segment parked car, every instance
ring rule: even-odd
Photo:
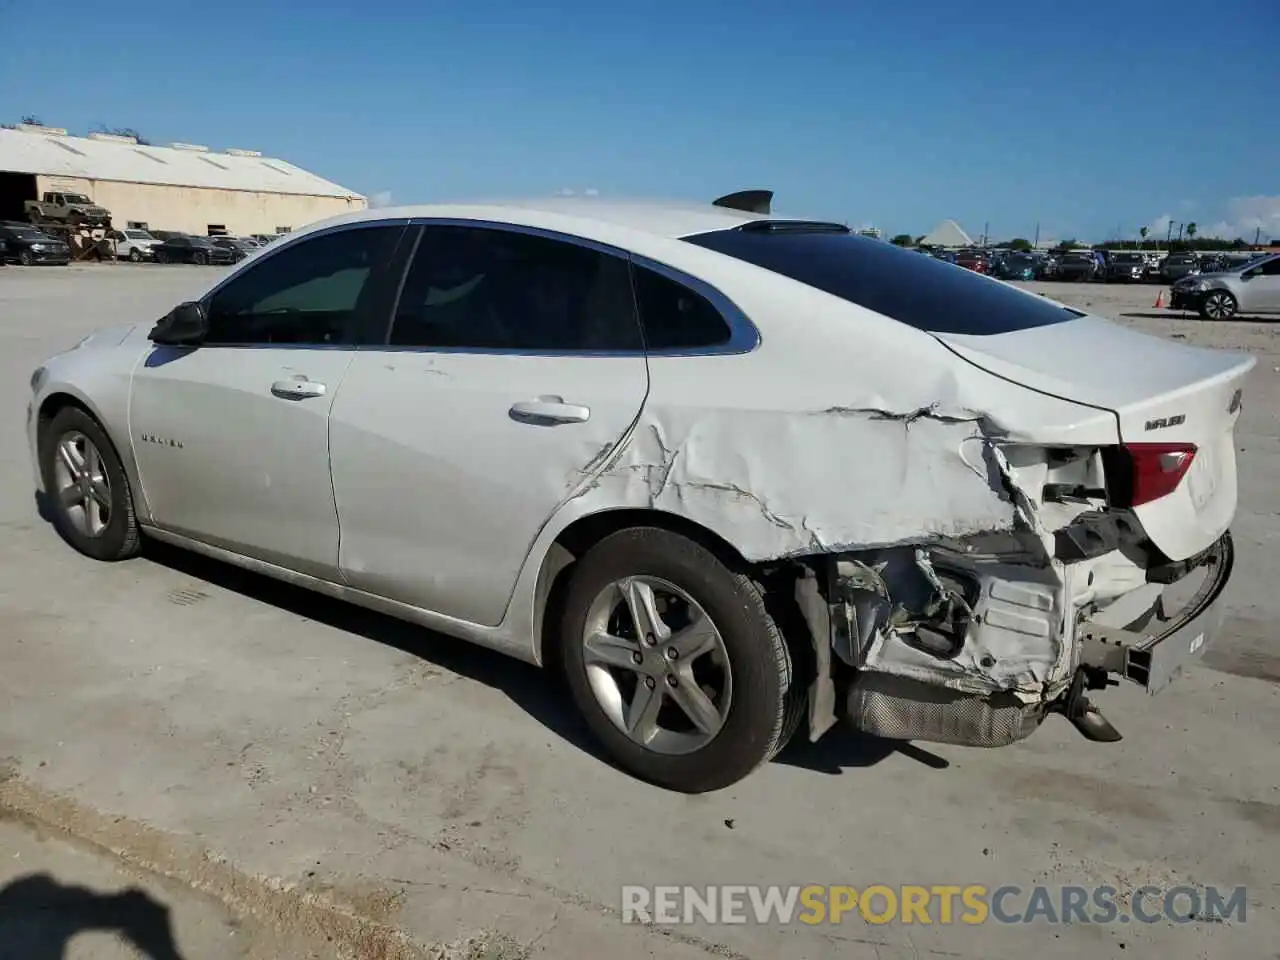
[[[226,247],[216,245],[210,238],[190,236],[173,236],[152,247],[154,258],[157,263],[187,263],[200,265],[211,264],[232,264],[237,258],[232,251]]]
[[[1201,274],[1209,274],[1223,271],[1226,267],[1227,261],[1224,254],[1214,253],[1199,254],[1199,266]]]
[[[1098,275],[1099,269],[1098,262],[1092,252],[1088,251],[1066,252],[1059,257],[1056,279],[1069,282],[1081,282],[1094,280]]]
[[[26,266],[37,265],[66,265],[70,263],[71,257],[70,246],[64,241],[28,225],[7,223],[0,226],[0,238],[5,241],[6,250],[4,255],[8,261]]]
[[[1010,254],[999,261],[997,265],[995,275],[1001,279],[1008,280],[1031,280],[1035,278],[1036,272],[1036,265],[1034,259],[1028,254]]]
[[[1239,313],[1248,315],[1280,313],[1280,254],[1254,261],[1230,272],[1221,272],[1184,277],[1173,284],[1169,304],[1172,309],[1195,310],[1205,319],[1214,320],[1229,319]]]
[[[113,230],[109,232],[108,238],[112,243],[117,259],[127,259],[133,262],[153,259],[153,248],[162,241],[145,230],[134,228],[129,228],[122,230]]]
[[[1142,282],[1147,272],[1147,261],[1141,253],[1126,251],[1112,251],[1107,261],[1105,280],[1109,282]]]
[[[816,740],[843,714],[860,730],[885,737],[998,747],[1027,737],[1055,711],[1096,741],[1119,736],[1084,693],[1117,675],[1154,692],[1213,645],[1232,564],[1236,483],[1234,429],[1252,357],[1165,340],[829,224],[724,208],[563,198],[523,204],[370,209],[303,228],[234,269],[154,324],[146,308],[45,362],[32,376],[27,428],[42,497],[59,534],[85,555],[110,562],[135,555],[144,536],[164,540],[563,671],[572,701],[617,765],[652,782],[691,793],[727,787],[775,755],[801,725]]]
[[[218,236],[209,238],[214,245],[230,251],[234,262],[238,262],[260,248],[259,244],[248,238],[224,236]]]
[[[989,255],[981,251],[967,250],[957,252],[954,262],[958,265],[976,273],[985,274],[990,272],[991,264]]]
[[[1164,255],[1159,253],[1148,253],[1143,254],[1144,264],[1144,268],[1143,281],[1149,283],[1163,283],[1163,278],[1161,272]]]
[[[1036,253],[1032,255],[1035,261],[1036,279],[1053,280],[1058,278],[1059,257],[1052,253]]]
[[[1200,265],[1198,257],[1191,253],[1175,253],[1167,256],[1161,264],[1161,275],[1165,282],[1172,283],[1184,277],[1200,273]]]

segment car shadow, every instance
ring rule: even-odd
[[[864,734],[844,725],[839,725],[829,731],[815,743],[809,741],[803,729],[775,759],[774,763],[801,768],[828,775],[840,775],[847,769],[867,768],[880,763],[897,754],[916,761],[932,769],[941,770],[949,768],[950,761],[910,742],[891,740]]]
[[[555,669],[541,669],[523,661],[417,625],[174,546],[144,538],[142,558],[185,575],[307,619],[373,641],[498,690],[559,737],[598,759],[605,760],[573,706],[561,675]]]
[[[129,945],[145,960],[182,960],[174,935],[169,908],[141,890],[132,888],[109,894],[99,893],[86,887],[64,884],[44,872],[18,877],[0,889],[0,957],[12,957],[24,960],[60,960],[67,955],[70,942],[86,931],[113,934],[117,940]]]
[[[1165,319],[1200,319],[1198,313],[1187,310],[1179,311],[1167,309],[1163,311],[1151,311],[1125,312],[1119,315],[1124,318]],[[1237,314],[1226,321],[1203,321],[1208,324],[1216,324],[1240,321],[1255,323],[1280,323],[1280,319],[1275,316],[1266,316]]]
[[[373,641],[498,690],[546,728],[581,751],[606,764],[613,764],[591,735],[573,704],[563,676],[557,669],[542,669],[517,659],[429,629],[171,545],[144,538],[142,556],[150,562],[299,616]],[[773,762],[827,774],[838,774],[847,768],[869,767],[899,753],[940,770],[948,766],[948,762],[910,743],[866,736],[840,724],[815,743],[809,742],[803,728]],[[37,510],[44,521],[52,523],[52,513],[44,495],[36,493]]]

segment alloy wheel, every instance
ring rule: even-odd
[[[688,593],[671,583],[654,577],[635,576],[613,581],[599,593],[588,609],[582,639],[587,678],[593,694],[608,719],[633,741],[656,753],[671,755],[689,754],[707,745],[722,729],[732,702],[732,674],[723,638],[707,613]]]
[[[75,529],[84,536],[92,538],[100,536],[110,523],[112,506],[111,484],[101,453],[93,442],[81,432],[71,432],[64,435],[58,443],[54,469],[55,494],[58,503]]]
[[[1204,303],[1205,311],[1211,319],[1216,320],[1229,319],[1235,312],[1235,302],[1230,295],[1220,291],[1209,294]]]

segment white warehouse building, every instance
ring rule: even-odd
[[[287,162],[247,150],[214,151],[204,146],[177,143],[166,146],[139,144],[135,138],[96,133],[83,137],[69,135],[65,129],[24,124],[0,131],[0,220],[25,220],[24,203],[52,192],[79,193],[112,213],[112,225],[119,228],[142,223],[151,229],[178,231],[199,235],[224,232],[234,235],[272,234],[286,232],[330,216],[367,207],[367,198]]]

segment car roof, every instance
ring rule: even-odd
[[[587,196],[510,199],[456,203],[374,208],[343,215],[312,225],[312,229],[333,224],[404,218],[450,218],[506,222],[562,231],[605,242],[636,232],[671,239],[739,226],[745,223],[771,217],[702,203],[662,200],[604,198]]]

